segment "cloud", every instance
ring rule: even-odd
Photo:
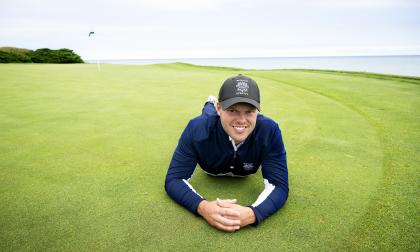
[[[240,3],[240,0],[203,0],[199,1],[195,0],[179,0],[175,1],[171,0],[138,0],[140,1],[133,0],[133,2],[137,4],[142,6],[159,10],[168,11],[193,11],[212,10],[216,10],[222,8],[223,6],[232,4],[236,3]]]
[[[316,6],[324,7],[329,8],[355,8],[360,9],[373,8],[389,8],[393,7],[416,6],[420,6],[419,1],[415,0],[355,0],[347,1],[327,0],[320,0],[316,1],[309,1],[306,3]]]

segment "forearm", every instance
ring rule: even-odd
[[[187,181],[182,179],[173,179],[171,180],[166,180],[165,185],[165,189],[169,196],[179,204],[186,208],[193,213],[197,213],[197,208],[199,204],[203,199],[203,197],[197,193],[195,191]]]
[[[267,218],[272,215],[276,212],[281,208],[282,208],[286,201],[288,197],[288,191],[280,187],[274,187],[273,189],[262,201],[258,202],[258,200],[253,204],[250,206],[255,214],[256,219],[255,224],[259,224],[260,223]]]

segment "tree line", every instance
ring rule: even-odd
[[[56,50],[52,50],[48,48],[43,48],[35,50],[31,50],[27,49],[11,47],[0,47],[0,63],[84,63],[80,56],[78,55],[72,50],[65,48],[60,49]]]

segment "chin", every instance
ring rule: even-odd
[[[234,141],[239,143],[245,141],[246,137],[245,135],[245,137],[243,136],[239,137],[235,136],[233,138]]]

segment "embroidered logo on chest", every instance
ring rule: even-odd
[[[253,169],[254,168],[254,164],[252,163],[243,163],[243,166],[244,170],[248,170],[248,171]]]

